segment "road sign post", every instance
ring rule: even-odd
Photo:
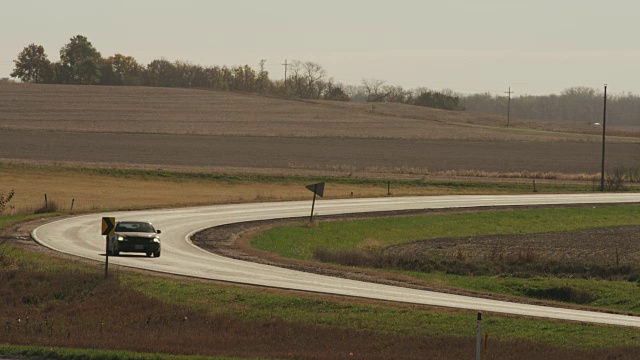
[[[315,205],[316,195],[323,197],[325,183],[324,182],[320,182],[315,184],[307,185],[306,188],[314,193],[310,218],[310,222],[314,221],[313,220],[313,216],[314,210]]]
[[[313,200],[312,203],[312,207],[310,217],[310,222],[314,221],[313,220],[313,215],[315,203],[316,197],[316,193],[314,192]]]
[[[109,246],[109,237],[115,234],[115,217],[102,217],[102,235],[105,235],[106,239],[105,254],[105,280],[108,276],[108,268]]]

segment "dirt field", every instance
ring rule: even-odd
[[[430,108],[388,103],[368,104],[287,100],[247,94],[167,88],[47,85],[19,84],[15,85],[0,84],[0,129],[18,129],[85,132],[146,133],[203,135],[301,137],[378,138],[536,141],[599,141],[598,136],[532,131],[532,129],[554,128],[548,122],[532,126],[533,122],[515,122],[508,128],[500,125],[507,122],[498,116],[445,111]],[[584,123],[571,126],[571,133],[597,133],[596,129]],[[611,131],[616,131],[612,124]]]
[[[471,170],[495,172],[522,172],[597,173],[600,168],[600,144],[584,142],[531,142],[426,140],[262,137],[92,133],[5,130],[0,133],[0,158],[10,159],[89,162],[94,163],[120,163],[201,167],[239,167],[249,169],[267,168],[280,169],[302,169],[393,172],[404,169],[420,169],[434,171],[459,170]],[[608,145],[608,169],[618,166],[639,166],[640,144],[619,143]]]
[[[11,159],[85,162],[107,164],[121,163],[176,166],[229,167],[251,169],[342,169],[347,172],[368,171],[396,172],[400,169],[417,169],[433,171],[462,170],[501,172],[533,171],[594,174],[600,170],[601,140],[592,127],[582,124],[566,129],[567,125],[514,121],[511,127],[498,126],[504,119],[495,116],[453,112],[399,104],[346,104],[323,101],[298,101],[222,92],[158,88],[39,85],[0,85],[0,158]],[[607,167],[640,167],[640,137],[610,137],[607,155]],[[556,126],[574,133],[551,132],[532,129],[550,129]],[[619,134],[639,135],[626,129]]]
[[[402,256],[409,255],[422,254],[436,258],[453,258],[461,256],[470,261],[485,261],[500,258],[514,258],[521,254],[531,253],[540,260],[608,266],[619,264],[635,266],[640,260],[640,226],[626,226],[569,232],[564,232],[518,235],[484,236],[460,239],[443,238],[418,241],[412,243],[395,246],[385,249],[386,253]]]

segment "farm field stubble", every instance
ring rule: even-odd
[[[368,104],[338,104],[334,102],[300,101],[224,92],[159,88],[41,85],[0,85],[0,144],[0,158],[35,160],[93,162],[108,164],[124,163],[222,167],[233,166],[248,169],[349,169],[350,173],[374,169],[388,173],[397,173],[409,168],[423,171],[534,172],[594,173],[599,170],[600,138],[592,127],[582,124],[560,127],[573,132],[540,131],[551,124],[523,122],[507,128],[499,125],[503,119],[489,115],[455,112],[398,104],[375,104],[373,110],[367,110]],[[609,136],[608,169],[639,166],[640,140],[635,131],[618,131],[627,137]]]
[[[598,141],[599,128],[584,124],[558,125],[553,123],[513,120],[513,126],[505,127],[506,119],[492,115],[447,111],[423,107],[389,103],[376,103],[372,112],[371,104],[322,101],[304,101],[226,92],[168,88],[13,84],[0,84],[0,128],[29,130],[109,132],[240,136],[374,138],[526,141]],[[639,137],[640,129],[616,130],[615,124],[609,124],[610,136],[619,134],[628,136],[614,141],[629,141],[629,137]],[[556,126],[561,132],[539,130]]]
[[[0,131],[0,158],[9,159],[88,162],[105,165],[123,163],[163,166],[238,167],[250,172],[254,169],[317,170],[337,169],[343,172],[367,172],[402,173],[404,169],[414,169],[420,172],[466,171],[502,173],[511,172],[549,172],[571,174],[593,174],[599,170],[600,162],[599,157],[600,145],[596,143],[544,142],[511,142],[435,140],[370,139],[219,136],[53,132],[15,130]],[[639,166],[638,155],[640,144],[615,143],[608,146],[609,159],[607,168]]]

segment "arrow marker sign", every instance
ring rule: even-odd
[[[102,235],[104,235],[113,236],[115,232],[115,217],[103,217],[102,220]]]
[[[325,182],[321,182],[316,184],[307,185],[306,188],[311,191],[318,195],[318,196],[323,197]]]
[[[315,204],[316,196],[317,195],[321,197],[323,197],[325,182],[322,182],[314,184],[308,185],[305,187],[314,193],[314,194],[311,212],[310,221],[314,220],[313,219],[313,213]]]

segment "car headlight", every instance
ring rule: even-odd
[[[126,239],[122,236],[118,236],[117,239],[119,241],[123,241]]]
[[[159,238],[155,238],[154,237],[153,242],[158,243],[160,243],[160,239]]]

